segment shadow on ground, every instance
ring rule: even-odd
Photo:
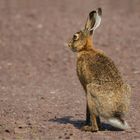
[[[55,122],[56,122],[60,124],[71,124],[75,127],[79,129],[84,125],[85,121],[83,120],[75,120],[71,119],[74,117],[70,116],[66,116],[64,117],[51,119],[48,121]]]
[[[81,129],[81,128],[85,123],[85,121],[83,120],[74,120],[72,116],[64,116],[66,117],[56,118],[51,119],[48,121],[55,122],[56,122],[60,124],[72,124],[75,128],[80,129]],[[114,127],[106,123],[102,123],[102,131],[121,131],[123,130]]]

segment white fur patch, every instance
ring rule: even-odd
[[[99,27],[99,26],[101,22],[101,17],[97,12],[95,15],[94,13],[95,23],[95,24],[93,28],[91,29],[94,30]]]
[[[123,121],[125,122],[123,123],[119,120],[116,118],[111,118],[108,120],[109,124],[113,126],[124,130],[129,129],[130,129],[129,124],[128,126],[127,122]]]

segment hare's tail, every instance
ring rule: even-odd
[[[130,126],[126,123],[128,122],[120,120],[117,118],[111,118],[109,119],[108,120],[109,124],[115,127],[123,130],[130,129]]]

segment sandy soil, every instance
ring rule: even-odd
[[[86,1],[78,0],[5,0],[1,0],[0,3],[0,140],[14,140],[18,139],[23,140],[56,140],[60,139],[83,140],[97,139],[98,140],[140,140],[140,121],[139,117],[140,113],[140,90],[139,86],[140,82],[140,25],[140,0],[91,0]],[[130,112],[127,116],[126,119],[132,128],[130,132],[108,130],[96,133],[86,132],[82,132],[80,129],[85,120],[85,112],[86,106],[84,92],[77,78],[75,70],[75,54],[70,51],[65,45],[67,41],[72,35],[74,33],[83,27],[89,11],[98,7],[103,7],[103,18],[101,26],[96,32],[94,36],[94,45],[98,48],[104,50],[115,62],[118,66],[124,77],[132,87],[133,92]]]

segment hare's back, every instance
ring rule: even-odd
[[[90,59],[88,60],[90,60],[89,64],[89,68],[91,72],[92,74],[93,72],[93,75],[94,79],[98,81],[101,84],[110,82],[111,85],[111,83],[116,84],[114,83],[121,85],[119,84],[123,84],[123,81],[120,73],[113,61],[108,57],[104,54],[100,53],[97,53],[95,56]]]

